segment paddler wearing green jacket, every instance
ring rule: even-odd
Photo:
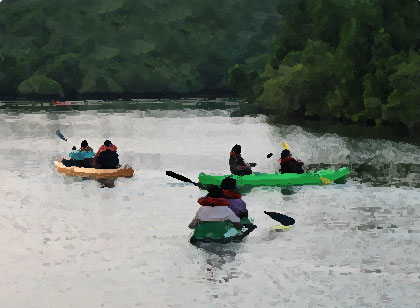
[[[198,199],[198,202],[201,206],[197,212],[195,217],[189,225],[189,228],[193,229],[197,227],[201,222],[212,221],[224,221],[228,220],[231,221],[235,228],[242,228],[239,217],[229,208],[229,202],[225,197],[222,189],[217,186],[213,186],[209,189],[209,193],[204,197]]]

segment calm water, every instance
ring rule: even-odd
[[[420,146],[381,140],[343,138],[333,134],[313,134],[298,126],[268,125],[265,117],[230,117],[231,109],[208,110],[200,109],[111,111],[98,110],[32,113],[13,112],[3,109],[0,114],[0,201],[0,307],[420,307]],[[228,173],[228,152],[234,144],[240,143],[246,161],[259,163],[255,171],[268,172],[276,170],[282,141],[288,141],[294,154],[312,168],[349,166],[353,169],[352,179],[343,185],[295,188],[291,190],[255,188],[243,197],[258,228],[242,243],[197,248],[188,242],[191,231],[186,227],[199,207],[195,200],[204,194],[193,186],[184,184],[164,175],[168,169],[196,180],[199,172]],[[128,179],[118,179],[112,189],[95,181],[73,178],[57,173],[53,164],[54,159],[67,153],[84,139],[96,150],[107,138],[119,147],[120,162],[134,167],[135,177]],[[263,210],[277,211],[297,219],[294,228],[284,233],[269,231],[277,223],[264,214]],[[54,134],[58,128],[67,137],[67,143]],[[271,152],[276,154],[269,160],[265,156]]]

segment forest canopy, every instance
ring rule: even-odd
[[[3,0],[0,4],[0,95],[16,93],[27,94],[59,94],[90,93],[197,92],[214,89],[229,89],[227,77],[230,68],[237,62],[262,71],[270,54],[279,16],[275,9],[278,0],[259,1],[225,0],[208,1],[190,0],[169,1],[165,0],[75,0],[71,1],[53,0]]]
[[[220,91],[232,89],[242,98],[261,106],[269,113],[290,118],[311,119],[380,126],[398,125],[411,129],[420,128],[420,2],[416,0],[266,0],[220,0],[210,1],[188,0],[75,0],[71,1],[51,0],[3,0],[0,4],[0,95],[57,95],[63,97],[92,93],[196,93],[214,90]]]
[[[266,65],[264,72],[260,73],[257,68],[251,70],[239,64],[234,66],[230,73],[230,84],[240,96],[258,104],[274,114],[295,118],[314,119],[377,126],[399,125],[411,129],[420,127],[420,2],[416,0],[285,0],[277,8],[281,21],[274,46],[273,55]]]

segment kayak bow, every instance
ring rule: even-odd
[[[241,223],[246,225],[239,229],[235,228],[230,221],[213,221],[203,222],[198,225],[194,230],[193,234],[190,240],[191,244],[200,243],[209,243],[213,242],[220,243],[239,242],[256,228],[256,226],[252,224],[254,220],[250,219],[241,219]]]

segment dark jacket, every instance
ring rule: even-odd
[[[245,162],[241,155],[233,152],[230,152],[229,164],[231,173],[235,175],[247,175],[252,174],[252,170],[251,169]]]
[[[300,174],[304,172],[304,171],[302,167],[304,163],[299,161],[297,161],[292,157],[286,157],[285,159],[281,159],[280,162],[281,167],[280,170],[281,173],[296,173]]]
[[[227,190],[223,190],[224,195],[226,199],[227,199],[229,203],[229,207],[235,214],[237,216],[242,219],[243,218],[247,218],[248,216],[248,212],[246,208],[246,203],[241,199],[242,195],[238,193],[233,191]]]
[[[102,169],[114,169],[118,167],[119,163],[118,154],[114,151],[107,150],[105,151],[100,152],[96,159],[96,162],[97,168]]]

